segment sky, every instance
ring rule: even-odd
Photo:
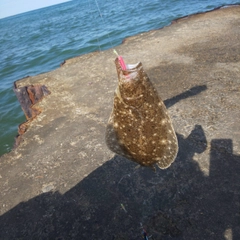
[[[0,0],[0,19],[6,17],[33,10],[49,6],[57,4],[64,2],[66,2],[69,0],[41,0],[37,1],[31,0]]]

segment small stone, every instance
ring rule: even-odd
[[[52,191],[54,188],[54,184],[52,183],[48,183],[50,184],[44,184],[42,187],[42,192],[44,193]]]

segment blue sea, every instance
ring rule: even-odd
[[[32,76],[58,68],[64,60],[70,58],[98,50],[102,51],[115,46],[121,44],[124,38],[154,29],[158,29],[170,24],[172,20],[188,15],[201,12],[205,12],[221,6],[233,4],[240,4],[240,0],[203,0],[199,1],[189,0],[123,0],[75,0],[68,2],[5,18],[0,19],[0,156],[5,153],[9,152],[12,148],[14,143],[14,138],[17,134],[18,125],[26,120],[12,88],[15,81],[27,76]]]

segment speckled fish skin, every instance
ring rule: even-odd
[[[117,57],[115,61],[119,83],[114,95],[114,104],[107,127],[106,134],[106,143],[110,150],[135,162],[143,166],[153,167],[155,163],[162,169],[168,168],[175,159],[178,151],[178,144],[175,132],[165,106],[163,102],[144,71],[141,63],[130,66],[126,71],[122,70]]]

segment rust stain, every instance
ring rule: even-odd
[[[64,66],[66,62],[66,60],[64,60],[60,65],[60,67]]]
[[[45,85],[39,85],[41,84],[34,85],[30,85],[22,87],[17,87],[16,82],[14,82],[14,87],[13,89],[17,97],[23,111],[26,117],[27,121],[23,123],[18,126],[18,134],[15,138],[15,142],[14,147],[15,148],[19,146],[22,140],[22,135],[27,131],[29,124],[35,117],[41,113],[41,109],[35,106],[35,105],[43,99],[43,97],[48,95],[51,93],[47,88]]]

